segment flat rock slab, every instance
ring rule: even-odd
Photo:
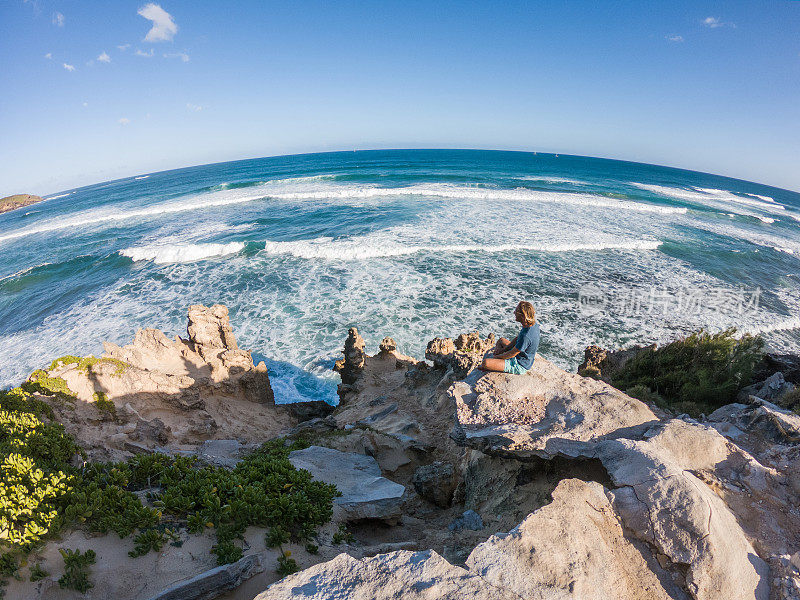
[[[237,587],[246,580],[255,575],[264,571],[264,567],[261,555],[256,554],[245,557],[236,562],[220,566],[173,585],[151,598],[151,600],[211,600],[227,591]]]
[[[380,467],[375,459],[366,455],[341,451],[318,446],[310,447],[290,453],[289,460],[298,469],[305,469],[317,480],[335,485],[342,495],[333,501],[341,509],[346,520],[378,519],[385,520],[393,520],[399,517],[405,487],[382,476]]]
[[[459,443],[490,453],[510,452],[521,459],[524,453],[550,459],[559,454],[570,454],[569,447],[576,443],[580,447],[587,442],[641,434],[658,418],[646,405],[603,382],[564,371],[538,355],[532,370],[524,375],[473,371],[463,380],[455,383],[447,390],[456,407],[457,421],[452,436]]]
[[[461,600],[467,598],[477,600],[521,600],[517,594],[497,588],[465,569],[453,565],[432,550],[418,552],[398,551],[362,559],[356,559],[346,554],[341,554],[330,561],[313,566],[301,572],[284,578],[257,596],[255,600],[334,600]]]

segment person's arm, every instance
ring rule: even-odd
[[[518,336],[516,336],[505,346],[498,352],[491,355],[496,358],[500,358],[500,354],[503,354],[514,348],[516,344]]]
[[[495,358],[502,359],[507,359],[512,358],[520,353],[520,350],[516,348],[515,343],[511,343],[511,348],[501,353],[495,355]]]

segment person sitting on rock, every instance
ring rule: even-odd
[[[526,301],[521,301],[514,310],[515,320],[522,324],[522,328],[517,336],[512,341],[505,338],[499,338],[493,352],[493,357],[484,359],[480,366],[483,370],[509,373],[514,374],[524,374],[533,366],[535,355],[538,349],[540,337],[539,323],[535,320],[535,310],[532,304]]]

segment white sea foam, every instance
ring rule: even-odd
[[[800,329],[800,317],[788,317],[788,318],[759,325],[749,326],[745,326],[737,330],[737,335],[749,334],[753,335],[769,333],[777,331],[785,331],[797,329]]]
[[[224,244],[215,243],[172,245],[156,245],[127,248],[119,251],[121,255],[131,258],[134,262],[148,260],[158,264],[169,263],[181,263],[192,262],[218,256],[222,256],[240,252],[245,247],[243,242],[231,242]]]
[[[409,196],[432,197],[487,201],[551,203],[606,208],[663,214],[686,214],[686,208],[665,206],[613,199],[595,195],[574,193],[541,191],[519,188],[510,190],[504,189],[478,188],[445,184],[431,184],[394,188],[385,188],[362,186],[332,186],[322,190],[307,190],[269,194],[270,197],[281,199],[370,199],[386,197]]]
[[[657,185],[631,182],[630,185],[662,196],[701,204],[717,208],[732,209],[731,203],[758,209],[769,214],[782,214],[787,209],[773,200],[756,199],[739,195],[729,191],[710,188],[679,188]],[[772,223],[775,219],[748,210],[738,209],[737,214],[757,218],[765,223]]]
[[[188,201],[172,202],[157,204],[140,210],[121,211],[114,213],[90,211],[79,213],[71,218],[49,221],[37,226],[28,227],[10,232],[0,236],[0,242],[6,241],[34,234],[43,233],[127,220],[138,218],[146,218],[164,215],[198,210],[208,208],[249,202],[263,199],[264,195],[250,195],[213,196],[204,200],[202,196]]]
[[[575,185],[587,185],[587,182],[562,177],[550,176],[538,176],[533,175],[527,176],[516,177],[516,179],[527,181],[540,181],[546,183],[565,183]]]
[[[141,176],[137,176],[133,178],[136,180],[141,180],[146,179],[150,177],[150,175],[145,175]]]
[[[61,194],[44,198],[45,200],[49,200],[61,198],[71,195],[74,192],[70,192],[62,194]]]
[[[409,255],[422,252],[445,253],[477,252],[492,253],[515,251],[565,252],[576,251],[626,250],[653,250],[658,248],[661,242],[657,240],[636,240],[602,243],[510,244],[493,245],[479,244],[427,245],[405,245],[394,243],[370,243],[363,238],[347,240],[333,240],[329,238],[317,238],[312,240],[284,242],[266,242],[264,253],[280,255],[286,254],[305,259],[341,260],[346,261]]]
[[[441,184],[421,185],[397,188],[385,188],[349,184],[313,183],[306,178],[299,182],[294,177],[295,181],[279,180],[247,188],[232,190],[220,190],[186,198],[152,205],[139,209],[110,211],[109,209],[84,211],[65,218],[46,221],[0,235],[0,242],[16,239],[29,235],[144,218],[153,218],[166,215],[246,203],[271,198],[281,200],[323,200],[361,202],[388,197],[429,197],[450,198],[456,200],[545,203],[572,205],[661,214],[686,214],[686,208],[662,206],[637,202],[617,200],[591,194],[539,191],[520,188],[512,190],[479,188]]]

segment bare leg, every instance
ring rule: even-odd
[[[491,358],[485,358],[481,364],[479,368],[487,371],[504,372],[505,362],[503,359]]]

